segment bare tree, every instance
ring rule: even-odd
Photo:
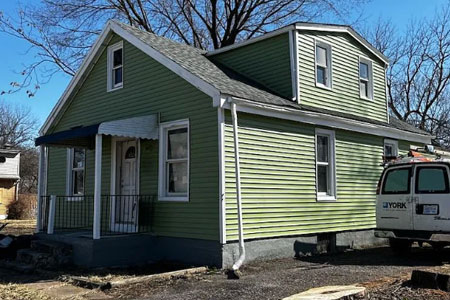
[[[87,51],[108,19],[115,18],[134,26],[203,49],[215,49],[244,40],[296,21],[326,20],[330,19],[349,22],[349,14],[357,19],[361,16],[356,12],[363,6],[357,5],[367,0],[158,0],[42,0],[39,4],[30,4],[20,7],[17,16],[6,16],[0,12],[0,31],[11,35],[28,42],[37,53],[35,63],[24,66],[20,73],[23,77],[20,82],[13,81],[3,93],[11,93],[25,88],[29,97],[33,96],[42,83],[47,82],[55,72],[63,72],[73,77]]]
[[[29,147],[27,148],[23,148],[21,152],[20,169],[20,174],[21,180],[20,178],[19,193],[22,194],[34,194],[37,192],[38,174],[38,170],[39,154],[37,149],[33,147]]]
[[[23,147],[29,147],[31,143],[32,143],[37,132],[37,121],[31,114],[30,110],[22,107],[10,105],[4,102],[0,102],[0,148],[2,148],[6,145],[16,148]]]
[[[437,136],[437,140],[446,146],[450,145],[450,93],[449,89],[450,79],[450,4],[442,8],[431,20],[426,20],[411,23],[403,34],[397,35],[390,21],[379,20],[378,25],[366,32],[366,37],[390,58],[390,65],[387,71],[387,81],[389,108],[392,115],[400,119],[408,122]]]

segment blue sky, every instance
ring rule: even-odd
[[[418,20],[432,16],[439,7],[447,2],[447,0],[373,0],[364,7],[366,18],[364,19],[368,26],[374,22],[380,17],[390,19],[395,25],[397,30],[403,30],[412,19]],[[24,92],[0,96],[0,100],[25,106],[30,108],[35,117],[42,123],[45,119],[61,95],[70,80],[69,76],[60,73],[55,75],[49,83],[41,87],[36,96],[32,98],[28,98]],[[33,61],[34,53],[30,52],[26,53],[28,49],[28,44],[10,36],[0,33],[0,56],[2,59],[0,66],[0,90],[4,90],[9,88],[9,83],[13,81],[19,81],[21,76],[16,73],[21,71],[23,65]],[[9,0],[5,1],[0,1],[0,10],[8,14],[13,14],[16,9],[19,2],[18,0]],[[37,0],[27,0],[35,3]],[[21,1],[22,4],[28,1]]]

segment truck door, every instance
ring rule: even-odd
[[[414,197],[415,207],[413,222],[415,230],[438,231],[450,231],[450,212],[449,179],[449,169],[447,165],[443,164],[426,164],[424,165],[417,165],[415,172],[416,173]]]
[[[412,166],[400,166],[389,168],[385,173],[377,203],[377,229],[390,229],[413,230],[413,220],[412,187]]]

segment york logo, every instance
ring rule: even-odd
[[[383,208],[388,209],[406,209],[406,203],[398,202],[383,202]]]

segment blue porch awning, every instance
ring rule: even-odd
[[[96,134],[146,139],[158,139],[158,116],[156,114],[146,116],[103,122],[102,123],[86,126],[75,127],[71,129],[57,132],[39,137],[35,141],[35,146],[44,145],[48,145],[66,147],[77,147],[94,148],[94,138]]]

